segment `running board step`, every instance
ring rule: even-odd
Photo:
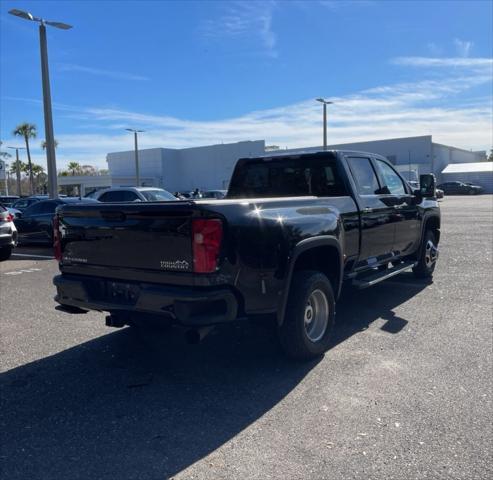
[[[400,264],[395,267],[367,276],[362,279],[358,280],[358,279],[353,280],[352,285],[358,288],[362,289],[370,287],[380,282],[390,278],[399,274],[405,271],[412,269],[416,264],[416,262],[409,261]]]

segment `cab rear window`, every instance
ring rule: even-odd
[[[287,157],[240,161],[235,170],[228,193],[228,198],[282,197],[311,196],[323,197],[347,195],[347,191],[339,173],[335,159],[329,156],[319,157]]]

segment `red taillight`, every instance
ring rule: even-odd
[[[201,273],[208,273],[213,272],[217,269],[217,264],[223,232],[221,219],[194,219],[192,222],[192,233],[193,255],[194,272]]]
[[[54,255],[56,260],[60,262],[62,258],[61,240],[61,236],[59,226],[59,219],[58,215],[55,215],[53,219],[53,235],[54,245],[53,243],[54,251]]]
[[[10,213],[8,213],[6,219],[7,222],[12,222],[14,220],[14,216]]]

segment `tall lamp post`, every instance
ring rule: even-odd
[[[335,102],[324,100],[326,99],[320,98],[318,98],[315,100],[323,104],[323,149],[326,150],[327,148],[327,105],[332,104]]]
[[[17,194],[20,198],[21,194],[21,178],[19,154],[19,150],[26,149],[25,147],[12,147],[8,146],[7,148],[16,150],[16,161],[15,165],[16,165],[15,171],[16,175],[17,193]]]
[[[134,145],[135,161],[136,183],[136,187],[140,186],[139,161],[138,152],[138,133],[142,133],[146,131],[136,129],[126,128],[126,130],[134,133]]]
[[[42,83],[44,112],[46,150],[47,160],[48,184],[49,198],[58,198],[57,176],[55,148],[53,127],[51,97],[48,62],[46,30],[46,24],[66,31],[73,26],[60,22],[48,21],[38,17],[33,16],[31,13],[16,9],[11,9],[9,13],[23,19],[39,23],[40,50],[41,60]]]

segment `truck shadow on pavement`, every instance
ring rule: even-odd
[[[200,346],[187,346],[182,335],[172,331],[166,336],[149,334],[127,328],[100,337],[56,354],[11,370],[0,376],[2,422],[1,426],[3,473],[10,480],[31,478],[42,479],[166,479],[184,470],[233,438],[275,406],[298,385],[318,361],[301,364],[284,359],[272,332],[262,327],[243,324],[215,329]],[[334,345],[363,330],[379,317],[401,326],[406,320],[392,316],[392,309],[412,297],[424,287],[403,278],[402,285],[378,286],[371,291],[361,291],[342,298],[338,308],[339,321],[334,336]],[[325,367],[331,369],[329,350]],[[212,469],[209,476],[217,476]]]

